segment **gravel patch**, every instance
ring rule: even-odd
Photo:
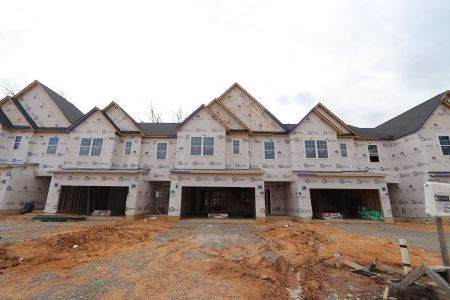
[[[225,283],[212,281],[202,273],[194,270],[182,269],[176,269],[177,260],[183,257],[193,262],[200,263],[212,258],[209,250],[215,250],[238,245],[259,243],[264,241],[253,234],[264,229],[253,224],[187,224],[180,222],[173,228],[159,235],[155,240],[132,251],[80,265],[70,270],[59,272],[46,272],[35,275],[25,282],[16,283],[24,292],[24,298],[31,299],[98,299],[113,295],[118,289],[122,293],[120,297],[127,299],[137,299],[145,290],[145,283],[152,284],[153,291],[158,290],[166,291],[166,299],[192,299],[189,295],[190,290],[207,291],[213,283],[218,291],[228,294],[235,295],[236,291]],[[178,239],[188,240],[187,244],[200,245],[188,249],[173,247],[171,242]],[[48,232],[49,228],[58,228],[64,229],[64,225],[58,224],[55,227],[37,223],[39,228],[44,228]],[[239,260],[253,254],[249,249],[240,253]],[[214,299],[215,295],[206,293],[196,299]],[[145,299],[159,299],[161,295],[147,294]],[[189,278],[189,286],[181,284]],[[267,257],[273,258],[273,253],[266,253]],[[169,250],[175,255],[166,254]],[[173,282],[181,282],[174,286]],[[166,290],[169,285],[174,287]],[[233,295],[230,299],[234,299]]]
[[[62,276],[59,274],[52,272],[44,272],[46,273],[41,273],[33,276],[30,280],[30,283],[33,284],[49,281],[54,281],[60,279]]]
[[[75,228],[100,223],[111,222],[111,219],[89,219],[85,221],[73,222],[51,222],[31,221],[32,215],[29,220],[11,221],[2,222],[0,226],[0,244],[3,244],[13,242],[30,240],[42,237],[44,235],[51,234],[55,234],[71,228]]]
[[[397,243],[400,238],[406,239],[408,244],[426,250],[437,253],[440,253],[439,240],[436,232],[423,231],[405,228],[397,227],[383,223],[359,224],[347,224],[344,223],[340,224],[326,224],[329,226],[333,226],[347,231],[361,234],[369,236],[375,236],[389,239]],[[450,249],[450,233],[446,233],[446,237],[448,246]]]
[[[40,294],[31,298],[37,300],[52,299],[50,300],[57,299],[100,299],[113,288],[121,287],[121,282],[115,282],[110,279],[91,279],[89,280],[69,287],[69,289],[56,286],[47,289]]]

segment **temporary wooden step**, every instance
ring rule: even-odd
[[[38,215],[32,218],[33,221],[52,222],[58,222],[77,221],[82,221],[86,220],[86,217],[81,216],[69,215]]]

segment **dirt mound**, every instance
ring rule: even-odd
[[[43,243],[53,249],[59,251],[70,251],[74,249],[77,251],[97,251],[107,247],[110,248],[112,244],[126,245],[126,243],[142,243],[152,238],[156,233],[160,231],[160,228],[154,228],[151,226],[143,227],[139,225],[124,223],[126,224],[110,225],[88,229],[76,232],[64,233],[58,235],[50,238]]]
[[[323,275],[322,265],[324,258],[320,256],[318,252],[320,247],[327,243],[328,239],[323,235],[303,227],[297,226],[269,228],[266,232],[260,234],[260,237],[269,242],[268,244],[275,251],[283,252],[284,257],[290,257],[291,260],[289,266],[291,267],[294,274],[300,274],[300,283],[302,287],[304,295],[307,299],[320,299],[322,295],[321,291],[323,286],[322,282],[326,280]]]
[[[268,251],[274,251],[286,258],[289,262],[290,271],[285,280],[292,290],[296,284],[301,286],[302,296],[308,299],[322,299],[330,297],[346,298],[350,294],[356,297],[363,299],[379,297],[386,285],[382,282],[378,282],[356,274],[345,268],[337,269],[334,265],[333,253],[342,251],[342,245],[338,242],[333,234],[322,232],[314,226],[297,224],[288,226],[289,227],[269,225],[266,231],[258,235],[266,241]],[[348,255],[352,253],[349,248],[345,248]],[[297,276],[297,280],[293,282],[293,274]],[[355,249],[355,253],[359,253],[361,249]],[[370,263],[369,259],[363,263]],[[352,256],[346,256],[347,258],[352,259]]]
[[[264,299],[287,299],[287,293],[286,289],[287,285],[287,278],[290,265],[289,261],[283,256],[278,257],[275,261],[259,256],[249,259],[244,258],[240,259],[232,259],[224,256],[221,260],[210,267],[208,271],[208,275],[218,276],[227,280],[233,280],[237,279],[243,282],[248,282],[249,286],[248,291],[252,291],[246,295],[244,290],[243,298]],[[258,287],[256,290],[254,287]]]
[[[141,220],[137,220],[105,225],[101,224],[87,228],[80,228],[67,232],[23,242],[6,244],[0,249],[0,266],[3,270],[20,268],[23,271],[29,270],[33,272],[39,272],[43,267],[47,270],[52,268],[57,269],[65,269],[103,257],[117,254],[137,247],[142,244],[151,240],[159,233],[167,230],[173,226],[173,224],[165,221],[157,221],[149,223],[145,223]],[[21,262],[19,264],[19,258],[23,258]]]
[[[14,267],[20,264],[20,258],[16,256],[13,256],[9,255],[6,249],[0,249],[0,270],[6,269],[12,267]],[[2,272],[3,271],[0,271],[0,275]]]

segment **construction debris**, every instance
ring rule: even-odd
[[[392,285],[394,289],[400,290],[404,290],[413,284],[419,279],[423,276],[427,276],[440,288],[444,291],[450,296],[450,286],[445,280],[439,273],[447,273],[448,270],[450,270],[450,267],[438,266],[429,267],[423,264],[422,264],[413,271],[400,282]]]

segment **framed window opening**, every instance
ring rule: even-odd
[[[46,153],[49,155],[53,155],[56,154],[57,148],[57,146],[59,142],[59,137],[50,137],[49,139]]]
[[[450,137],[448,136],[438,136],[439,142],[441,149],[443,155],[450,155]]]
[[[305,140],[305,154],[306,158],[313,158],[311,159],[318,158],[328,158],[328,145],[326,140]]]
[[[369,158],[370,162],[380,162],[378,149],[377,145],[368,145]]]
[[[270,160],[275,159],[275,143],[272,141],[265,141],[264,144],[264,157],[266,160]]]
[[[306,158],[316,158],[316,145],[314,140],[305,140],[305,150]]]
[[[156,159],[159,160],[164,160],[166,159],[167,147],[167,143],[163,142],[161,143],[157,143],[157,148]]]
[[[82,156],[100,156],[102,150],[103,138],[83,138],[81,139],[79,155]]]
[[[125,149],[124,154],[126,155],[130,155],[132,150],[132,141],[126,141],[125,144]]]
[[[318,158],[328,158],[328,152],[327,141],[325,140],[318,140],[316,141],[317,149],[317,154]]]
[[[240,153],[240,140],[232,140],[232,154],[235,155],[239,155]]]
[[[340,146],[341,157],[345,158],[348,157],[347,146],[347,144],[343,143],[341,143]]]
[[[22,138],[22,136],[16,136],[14,141],[13,150],[19,150]]]
[[[214,137],[191,137],[191,148],[190,155],[201,156],[210,156],[214,155]]]

